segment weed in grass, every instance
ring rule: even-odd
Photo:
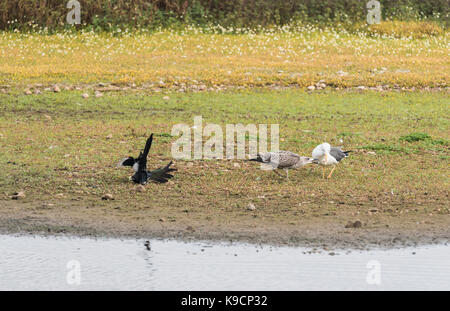
[[[169,133],[155,133],[154,136],[157,137],[165,137],[169,138],[174,137]]]
[[[406,148],[393,145],[381,144],[375,144],[373,145],[367,145],[362,147],[362,149],[363,149],[381,152],[388,154],[393,153],[401,153],[408,154],[412,152],[411,150]]]
[[[403,136],[401,136],[399,140],[401,141],[414,142],[422,141],[431,139],[431,136],[425,133],[413,133]]]
[[[342,132],[338,134],[337,137],[352,137],[357,136],[362,134],[360,133],[344,132]]]
[[[444,147],[448,146],[448,140],[444,139],[434,139],[429,135],[425,133],[413,133],[406,135],[399,138],[400,141],[405,141],[409,143],[413,143],[422,142],[422,145],[416,147],[418,148],[422,147],[431,150],[440,151],[444,151]]]
[[[434,140],[431,140],[431,144],[434,145],[448,146],[449,145],[449,141],[444,139],[438,139]]]

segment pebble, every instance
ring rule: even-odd
[[[102,200],[114,200],[114,197],[112,196],[113,195],[108,193],[102,196]]]
[[[256,208],[254,204],[250,203],[249,202],[247,209],[252,211],[256,210]]]
[[[135,189],[136,191],[137,192],[143,192],[147,189],[142,185],[138,185],[138,187],[137,185]]]
[[[82,96],[82,98],[86,99],[90,96],[86,93],[84,93],[80,96]]]
[[[21,191],[14,193],[12,197],[10,197],[14,200],[18,200],[22,199],[26,197],[25,192]]]
[[[357,220],[355,222],[349,221],[348,222],[345,226],[345,228],[358,228],[362,227],[362,225],[361,221]]]

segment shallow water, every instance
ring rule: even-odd
[[[96,239],[84,238],[11,236],[0,235],[0,290],[208,290],[450,290],[450,247],[446,245],[388,250],[360,251],[337,251],[333,257],[327,252],[308,254],[307,248],[259,246],[244,244],[222,244],[207,242],[189,243],[174,241],[150,240],[151,250],[147,251],[143,240]]]

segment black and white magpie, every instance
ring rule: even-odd
[[[147,171],[147,158],[153,139],[153,132],[147,140],[143,152],[142,150],[137,158],[130,157],[125,158],[119,162],[118,166],[128,166],[132,167],[135,173],[131,178],[134,182],[142,185],[146,184],[148,180],[150,180],[161,183],[165,183],[174,176],[169,173],[177,170],[169,167],[172,165],[172,161],[165,166],[151,171]]]

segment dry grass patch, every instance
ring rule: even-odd
[[[399,21],[384,21],[378,24],[374,24],[369,26],[369,32],[380,35],[398,38],[408,38],[408,37],[416,39],[421,38],[427,38],[431,36],[437,36],[442,35],[446,32],[438,24],[431,22],[415,22],[409,21],[410,22]]]
[[[323,80],[332,87],[380,86],[384,85],[406,87],[447,87],[449,79],[448,33],[419,39],[397,38],[393,35],[373,37],[363,32],[351,34],[343,30],[315,28],[311,26],[293,27],[258,33],[219,34],[191,28],[181,31],[165,31],[153,33],[133,32],[98,34],[90,32],[62,33],[52,35],[0,32],[0,84],[24,89],[36,86],[46,86],[58,83],[71,86],[103,82],[126,86],[140,86],[160,90],[172,88],[182,91],[190,90],[221,89],[227,86],[248,88],[272,85],[287,87],[306,87]]]

